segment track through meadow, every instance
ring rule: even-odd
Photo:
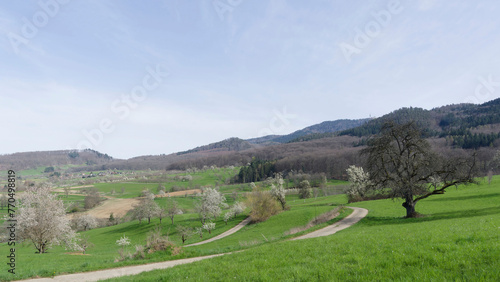
[[[78,273],[56,276],[52,278],[43,278],[23,280],[24,281],[35,281],[39,282],[52,281],[96,281],[130,275],[135,275],[147,271],[170,268],[179,265],[185,264],[230,254],[233,253],[226,253],[224,254],[218,254],[200,257],[190,258],[178,260],[131,266],[82,273]],[[332,235],[339,231],[347,228],[357,223],[368,214],[368,210],[362,208],[352,207],[347,207],[355,210],[350,215],[340,221],[321,229],[293,239],[291,240],[299,240],[319,237]],[[228,236],[238,231],[250,222],[249,217],[236,226],[222,234],[209,240],[194,244],[188,245],[186,247],[208,243]]]

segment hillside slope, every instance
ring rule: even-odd
[[[15,170],[34,169],[39,167],[48,166],[80,165],[86,165],[90,166],[110,163],[116,160],[112,158],[112,157],[94,150],[87,149],[79,152],[72,150],[46,151],[28,152],[0,155],[0,170],[6,170],[11,169]]]
[[[262,137],[250,139],[247,139],[247,141],[253,144],[270,144],[287,143],[293,140],[312,134],[326,134],[333,133],[348,129],[354,128],[363,125],[371,119],[361,119],[357,120],[341,119],[342,120],[329,121],[325,121],[321,123],[310,126],[287,135],[270,135]],[[331,135],[324,135],[327,136],[333,136]]]

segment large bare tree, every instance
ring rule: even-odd
[[[414,208],[417,202],[432,195],[443,194],[448,187],[464,184],[474,183],[474,178],[476,171],[475,154],[471,157],[444,157],[433,152],[428,142],[422,136],[421,131],[413,121],[402,125],[387,121],[383,126],[379,135],[371,139],[367,147],[361,153],[367,156],[367,166],[373,188],[387,189],[391,197],[403,199],[407,217],[414,217],[418,215]]]

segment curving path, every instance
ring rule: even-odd
[[[56,276],[52,278],[44,278],[24,280],[22,281],[96,281],[130,275],[135,275],[147,271],[170,268],[177,265],[186,264],[211,258],[231,254],[230,252],[225,254],[219,254],[201,257],[191,258],[140,265],[109,269],[97,271],[71,274]],[[347,207],[354,210],[353,213],[340,221],[330,226],[293,239],[291,240],[298,240],[326,236],[331,235],[339,231],[347,228],[355,224],[368,214],[368,210],[362,208],[352,207]],[[250,222],[249,217],[231,229],[215,237],[208,240],[186,246],[193,246],[211,242],[233,234],[242,228]]]
[[[339,231],[347,228],[357,223],[368,214],[368,210],[363,208],[353,207],[346,207],[352,209],[353,209],[353,213],[348,216],[340,221],[332,225],[326,227],[298,237],[291,239],[292,240],[299,240],[319,237],[332,235]]]
[[[196,243],[191,244],[183,246],[186,247],[195,246],[204,244],[208,243],[221,239],[230,235],[233,234],[238,231],[249,223],[251,219],[248,217],[237,225],[229,230],[225,232],[210,239]]]

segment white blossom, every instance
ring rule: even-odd
[[[214,219],[220,215],[222,211],[221,207],[227,206],[226,202],[225,204],[226,199],[220,192],[213,188],[207,188],[202,195],[202,199],[201,203],[197,208],[202,220],[203,224],[207,218],[214,218]]]
[[[282,177],[280,173],[278,173],[275,178],[276,185],[272,184],[271,185],[271,194],[281,205],[284,210],[286,206],[286,197],[285,199],[286,192],[283,186],[284,182]]]
[[[118,246],[122,246],[122,247],[130,245],[131,243],[130,239],[124,235],[124,236],[120,238],[120,239],[116,241],[116,243]]]
[[[51,193],[50,188],[46,186],[44,187],[29,187],[20,199],[20,204],[16,218],[18,222],[18,234],[20,240],[30,240],[40,253],[45,253],[48,249],[54,245],[64,245],[66,248],[74,250],[81,250],[77,243],[77,234],[70,228],[70,222],[66,216],[65,208],[62,200],[57,199],[56,195]]]
[[[211,233],[211,231],[215,229],[216,224],[212,222],[208,222],[210,223],[207,223],[203,225],[203,229],[207,230],[209,233],[210,235]]]
[[[231,211],[229,211],[225,213],[223,219],[226,224],[227,224],[228,221],[234,217],[234,213]]]
[[[242,213],[245,209],[246,208],[244,203],[238,202],[237,202],[231,207],[230,211],[234,214],[232,215],[236,216]]]
[[[88,230],[97,227],[98,225],[97,219],[93,216],[88,214],[86,214],[77,218],[76,223],[78,229]]]
[[[362,197],[365,195],[367,188],[371,183],[369,173],[364,171],[362,167],[359,167],[352,165],[346,170],[348,175],[348,179],[350,183],[349,190],[345,191],[347,195],[351,197],[358,196]]]

